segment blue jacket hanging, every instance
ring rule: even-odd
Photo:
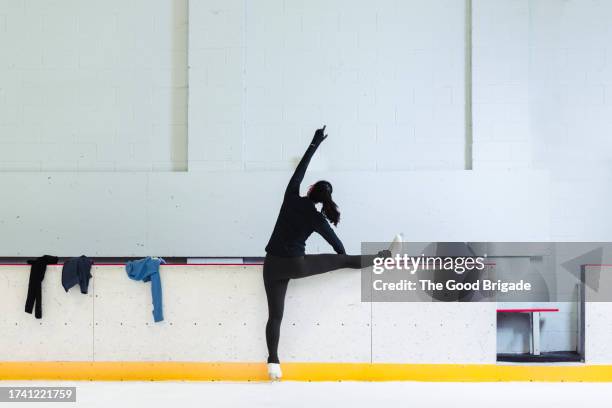
[[[159,271],[160,264],[165,264],[165,261],[161,258],[156,258],[148,257],[146,258],[134,261],[130,261],[126,263],[126,271],[129,277],[133,280],[147,282],[151,281],[151,290],[153,306],[153,316],[156,323],[164,320],[163,316],[162,301],[162,292],[161,281]]]
[[[76,258],[72,258],[65,261],[62,270],[62,285],[67,293],[71,287],[72,288],[79,283],[80,290],[82,294],[88,294],[88,289],[89,281],[92,276],[91,273],[91,268],[93,264],[93,260],[83,255]]]

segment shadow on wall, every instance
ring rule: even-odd
[[[171,50],[171,83],[178,85],[172,88],[172,94],[169,101],[170,105],[172,125],[169,132],[171,140],[170,147],[173,171],[187,171],[188,143],[187,137],[188,75],[188,62],[189,20],[188,16],[189,8],[188,0],[177,0],[171,2],[172,11],[171,20],[172,33]],[[178,109],[175,107],[184,107],[184,109]]]
[[[521,314],[514,314],[497,313],[497,349],[498,353],[525,353],[530,351],[530,322],[528,316]]]

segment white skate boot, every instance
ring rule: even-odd
[[[273,363],[268,363],[267,366],[268,370],[268,374],[271,381],[279,381],[282,377],[282,371],[280,365],[281,364]]]
[[[390,245],[388,250],[391,252],[391,256],[394,257],[397,255],[402,253],[403,247],[403,237],[401,233],[396,235]]]

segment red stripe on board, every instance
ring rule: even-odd
[[[244,264],[236,263],[195,263],[193,264],[162,264],[159,266],[260,266],[264,263],[242,263]],[[96,263],[91,266],[124,266],[127,264],[106,264]],[[0,264],[0,267],[9,266],[18,266],[29,267],[32,265],[26,264]],[[63,264],[50,264],[47,266],[63,266]]]

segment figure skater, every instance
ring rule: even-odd
[[[344,246],[329,224],[337,225],[340,219],[340,212],[332,197],[333,188],[330,182],[323,180],[317,182],[309,188],[307,195],[303,197],[299,194],[300,186],[310,161],[317,148],[327,137],[324,126],[315,132],[312,141],[298,165],[286,188],[282,205],[271,237],[265,249],[266,253],[263,269],[263,276],[268,305],[269,316],[266,327],[266,339],[269,356],[267,360],[269,378],[278,381],[282,376],[278,354],[281,321],[283,316],[285,297],[289,280],[306,277],[344,268],[358,269],[372,265],[375,256],[388,257],[400,252],[402,243],[401,235],[396,236],[389,250],[382,251],[374,256],[346,255]],[[305,242],[313,232],[317,232],[331,245],[337,254],[305,255]],[[322,204],[321,211],[317,211],[315,204]]]

